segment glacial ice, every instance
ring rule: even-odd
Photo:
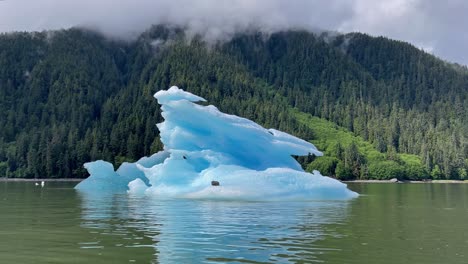
[[[322,175],[317,171],[310,173],[304,172],[300,165],[291,155],[323,155],[313,144],[283,132],[273,129],[266,129],[250,120],[221,112],[213,105],[204,106],[195,103],[207,100],[173,86],[168,90],[158,91],[154,96],[161,106],[164,122],[157,124],[164,150],[133,163],[123,163],[115,172],[112,164],[101,160],[84,164],[90,176],[75,187],[78,191],[91,192],[127,192],[131,195],[143,195],[162,198],[234,199],[249,200],[305,200],[328,199],[347,199],[357,197],[358,194],[349,190],[344,183]],[[211,181],[218,181],[221,186],[212,186]]]

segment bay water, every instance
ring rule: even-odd
[[[74,182],[47,182],[44,187],[38,186],[33,182],[0,182],[0,263],[248,263],[468,263],[468,184],[404,184],[358,183],[348,184],[349,188],[361,194],[359,198],[348,201],[254,202],[175,199],[165,200],[129,196],[125,194],[107,195],[101,193],[85,194],[74,191]]]

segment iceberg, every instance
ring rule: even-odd
[[[164,122],[157,124],[164,150],[133,163],[124,163],[115,171],[112,164],[101,160],[83,164],[91,175],[75,187],[78,191],[103,192],[126,192],[131,195],[143,195],[151,197],[170,198],[264,200],[285,200],[350,199],[359,195],[348,189],[346,185],[337,180],[322,175],[317,171],[310,173],[304,171],[292,155],[323,155],[313,144],[283,132],[273,129],[266,129],[250,120],[221,112],[213,105],[205,106],[197,103],[207,100],[174,86],[169,89],[158,91],[154,96],[161,106]]]

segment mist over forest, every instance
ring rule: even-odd
[[[342,179],[392,178],[411,179],[465,179],[468,167],[467,86],[468,76],[466,67],[446,62],[408,43],[359,33],[344,34],[298,30],[235,33],[230,38],[214,42],[185,28],[160,25],[147,30],[132,41],[117,40],[92,30],[76,28],[54,31],[11,33],[0,35],[0,106],[3,114],[0,119],[0,173],[9,177],[53,177],[62,178],[87,176],[81,164],[98,159],[105,159],[117,166],[124,161],[133,161],[142,156],[151,154],[162,148],[155,124],[162,121],[159,106],[152,96],[157,91],[174,85],[205,98],[222,111],[251,119],[266,127],[279,129],[313,142],[326,153],[324,158],[307,157],[298,159],[307,170],[319,169],[325,174]]]

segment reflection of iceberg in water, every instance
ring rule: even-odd
[[[137,245],[129,242],[127,246],[113,249],[132,257],[138,249],[146,248],[145,262],[172,263],[194,263],[244,261],[291,263],[299,261],[312,262],[326,249],[318,249],[314,246],[318,241],[331,236],[338,236],[333,225],[346,221],[349,201],[277,202],[211,201],[207,200],[173,199],[168,200],[150,199],[141,196],[107,195],[90,195],[81,192],[83,227],[109,236],[116,232],[129,237],[144,237]],[[109,245],[103,249],[112,254],[113,247]],[[96,240],[102,240],[101,236]]]
[[[146,157],[135,163],[124,163],[116,172],[111,164],[103,161],[97,161],[84,164],[91,176],[76,187],[80,191],[99,192],[105,191],[113,193],[128,191],[133,194],[143,194],[160,197],[211,198],[254,200],[302,200],[325,199],[349,199],[358,195],[347,189],[345,184],[333,179],[322,176],[317,170],[313,174],[304,172],[298,162],[290,155],[323,155],[312,144],[280,131],[272,129],[268,130],[249,120],[220,112],[216,107],[198,105],[193,102],[205,101],[204,99],[172,86],[168,91],[160,91],[154,95],[160,104],[165,122],[158,124],[164,150],[150,157]],[[220,187],[211,186],[213,181],[220,182]]]

